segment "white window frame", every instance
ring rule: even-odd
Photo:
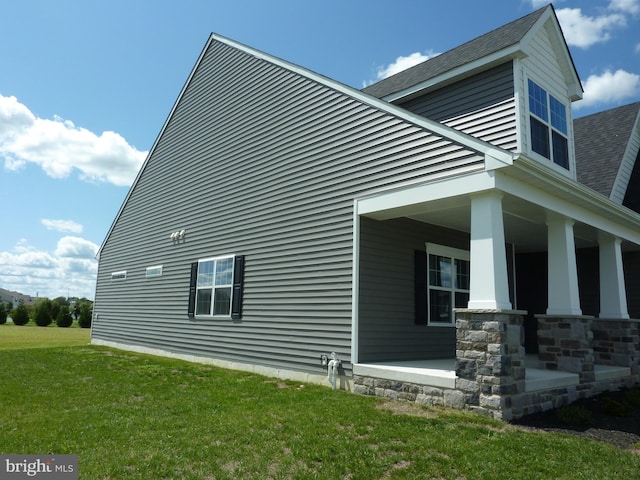
[[[538,82],[529,77],[527,80],[527,92],[526,96],[527,102],[527,117],[529,128],[529,150],[532,155],[550,162],[553,166],[561,171],[568,172],[572,172],[571,151],[571,146],[569,140],[569,113],[571,106],[556,96],[551,93]],[[544,125],[547,130],[547,143],[549,150],[549,157],[533,150],[532,118]],[[545,93],[545,108],[547,119],[545,119],[536,114],[532,108],[531,101],[531,93],[530,82]],[[553,136],[554,132],[565,139],[567,151],[566,155],[567,167],[563,166],[554,159],[554,147]],[[553,99],[564,107],[564,126],[566,131],[564,132],[555,126],[552,118],[551,99]]]
[[[456,259],[470,263],[470,253],[469,251],[431,243],[426,243],[427,261],[427,311],[428,325],[436,327],[455,327],[455,317],[452,310],[456,308],[455,303],[455,293],[464,293],[469,294],[470,290],[466,289],[456,288],[455,280],[457,275],[456,266]],[[451,287],[446,287],[431,284],[430,263],[431,255],[445,257],[451,259]],[[433,290],[450,292],[450,303],[449,322],[432,321],[431,316],[431,291]]]
[[[163,265],[158,265],[154,266],[146,267],[145,276],[145,278],[154,278],[161,277],[163,274]]]
[[[126,280],[127,276],[127,272],[128,271],[124,270],[122,271],[112,272],[111,276],[111,280],[114,281],[122,281]]]
[[[221,256],[211,257],[198,260],[198,270],[196,284],[196,294],[194,310],[195,317],[206,318],[219,318],[230,319],[232,313],[235,265],[235,255],[225,255]],[[223,314],[214,314],[215,306],[215,295],[216,289],[226,289],[229,288],[229,307],[227,313]],[[218,262],[231,259],[231,274],[229,283],[216,284],[216,278]],[[198,306],[201,293],[207,290],[211,290],[208,313],[198,313]],[[201,283],[201,265],[209,262],[213,262],[213,270],[211,274],[211,284],[207,283]]]

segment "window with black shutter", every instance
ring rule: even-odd
[[[244,270],[244,256],[234,255],[222,256],[202,259],[192,264],[188,312],[189,317],[212,317],[241,319],[242,293]]]

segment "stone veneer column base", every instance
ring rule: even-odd
[[[630,368],[631,376],[637,379],[640,374],[640,320],[630,319],[594,319],[592,323],[593,337],[593,346],[596,364],[620,366]]]
[[[354,375],[354,392],[364,394],[411,401],[426,406],[442,406],[460,409],[468,409],[498,419],[507,421],[522,416],[524,411],[523,401],[513,400],[524,393],[525,379],[523,332],[523,311],[516,311],[456,309],[456,373],[455,388],[446,388]]]
[[[507,421],[522,415],[522,409],[518,401],[514,402],[515,397],[524,393],[525,387],[525,373],[523,340],[524,336],[523,323],[523,311],[456,309],[456,389],[463,393],[465,408]]]
[[[553,370],[560,370],[578,374],[581,385],[595,382],[595,359],[593,347],[593,336],[592,327],[593,317],[581,315],[536,315],[538,322],[538,331],[539,359],[546,369]]]

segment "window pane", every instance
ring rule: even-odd
[[[212,290],[207,288],[197,290],[196,303],[196,315],[210,315],[211,311],[211,306]]]
[[[551,122],[551,126],[567,136],[567,123],[566,108],[562,103],[552,96],[549,96],[550,104],[550,112]]]
[[[467,308],[469,300],[469,293],[463,292],[456,292],[455,295],[455,307],[458,308]]]
[[[452,286],[451,262],[451,258],[434,255],[429,255],[429,284],[433,286],[447,287],[448,288]]]
[[[532,117],[530,117],[531,129],[531,147],[533,151],[538,153],[546,158],[550,158],[549,138],[548,133],[548,128],[546,125]]]
[[[212,260],[210,261],[200,262],[198,268],[197,287],[208,287],[213,286],[213,275],[214,261]]]
[[[451,323],[451,292],[431,289],[429,293],[430,323]]]
[[[215,288],[214,307],[213,315],[230,315],[231,293],[231,287],[227,287],[223,288]]]
[[[470,275],[469,274],[469,261],[455,259],[456,271],[456,282],[455,287],[456,289],[469,290]]]
[[[528,81],[529,91],[529,103],[530,111],[537,116],[543,120],[548,122],[547,92],[532,81],[530,80]]]
[[[231,285],[232,281],[233,265],[233,258],[227,258],[221,259],[216,261],[215,286],[226,285]]]
[[[566,169],[569,169],[568,143],[567,139],[558,133],[552,130],[553,152],[553,161],[560,166]]]

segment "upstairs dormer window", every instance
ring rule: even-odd
[[[568,170],[569,165],[567,118],[566,106],[556,98],[549,94],[541,87],[531,80],[528,80],[529,103],[531,138],[531,150],[552,161],[556,164]]]

